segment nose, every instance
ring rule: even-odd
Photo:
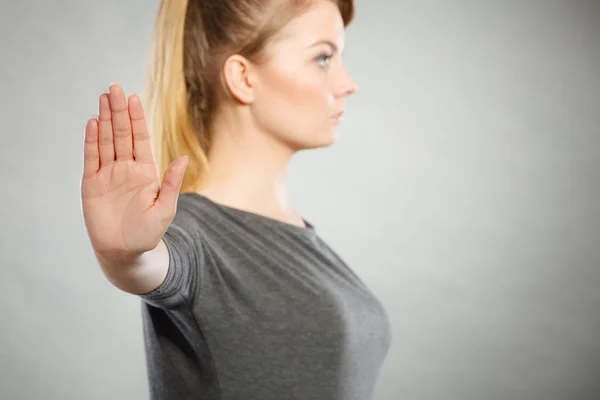
[[[342,97],[350,95],[356,92],[358,88],[356,81],[351,77],[345,69],[342,69],[342,75],[339,83],[335,92],[336,97]]]

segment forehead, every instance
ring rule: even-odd
[[[283,45],[288,44],[298,47],[307,47],[317,41],[326,39],[334,42],[341,48],[343,47],[345,34],[345,27],[338,7],[333,1],[327,0],[321,0],[319,1],[312,1],[309,7],[293,19],[277,34],[275,42],[279,43]]]

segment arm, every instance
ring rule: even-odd
[[[107,259],[95,253],[96,257],[105,276],[114,286],[123,291],[128,293],[137,295],[147,293],[152,291],[161,285],[164,281],[169,268],[169,253],[163,238],[154,249],[131,258],[115,259]]]

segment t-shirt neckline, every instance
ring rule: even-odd
[[[237,208],[213,201],[213,200],[197,192],[184,192],[192,195],[217,208],[249,218],[258,220],[264,223],[288,230],[308,235],[316,235],[316,230],[315,226],[302,216],[300,216],[306,226],[304,227],[286,222],[250,211]]]

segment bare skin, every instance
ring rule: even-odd
[[[157,286],[166,275],[167,253],[161,239],[175,216],[177,200],[187,162],[183,156],[175,160],[166,171],[161,186],[158,177],[158,171],[153,155],[141,102],[135,94],[127,101],[122,90],[116,83],[99,97],[99,116],[89,120],[86,127],[84,149],[84,163],[81,187],[83,217],[93,250],[107,277],[115,286],[130,292],[143,292]],[[157,262],[143,262],[150,259]],[[156,248],[160,251],[152,253]]]

